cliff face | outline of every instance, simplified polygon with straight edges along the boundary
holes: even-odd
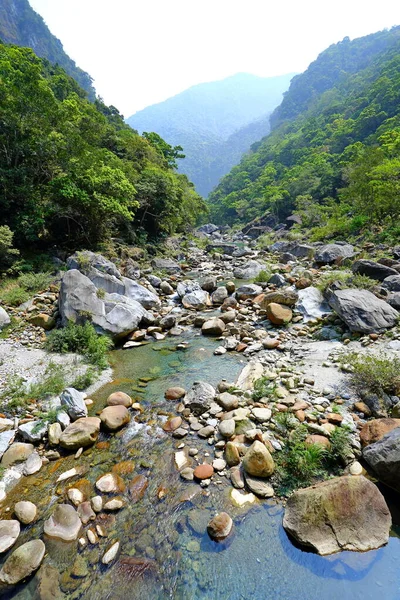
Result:
[[[40,15],[34,11],[27,0],[0,0],[0,40],[20,46],[30,47],[39,57],[44,58],[63,67],[68,74],[73,77],[86,92],[91,100],[95,99],[95,92],[90,75],[78,67],[72,59],[65,53],[61,41],[53,35]]]

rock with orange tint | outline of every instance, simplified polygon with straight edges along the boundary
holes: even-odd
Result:
[[[287,306],[271,302],[272,303],[268,304],[265,310],[268,318],[273,324],[278,325],[284,325],[288,323],[292,320],[293,314],[291,309]]]
[[[114,473],[107,473],[99,478],[96,482],[96,488],[100,491],[106,493],[112,493],[123,492],[125,489],[125,485],[123,480],[118,474]]]
[[[181,426],[182,422],[182,418],[179,416],[169,419],[163,426],[163,430],[166,432],[172,432],[176,430]]]
[[[328,421],[333,424],[335,425],[339,425],[341,424],[343,420],[343,416],[341,414],[335,413],[328,413],[327,416]]]
[[[130,415],[128,410],[125,406],[121,405],[113,405],[106,408],[100,413],[100,417],[101,421],[105,428],[111,431],[115,431],[121,428],[125,425],[130,422]]]
[[[298,410],[294,413],[296,418],[302,423],[305,421],[306,416],[304,411],[302,410]]]
[[[204,463],[197,466],[194,471],[194,476],[195,478],[200,480],[209,479],[214,473],[214,468],[210,465],[206,463]]]
[[[180,387],[172,387],[168,389],[167,389],[165,393],[165,398],[168,400],[177,400],[183,398],[186,394],[186,390]]]
[[[382,439],[385,435],[394,429],[400,426],[400,419],[386,418],[381,418],[366,422],[360,432],[360,438],[362,446],[367,446]]]
[[[223,512],[218,514],[212,519],[210,521],[207,526],[207,531],[210,537],[216,541],[220,541],[224,539],[229,535],[231,531],[233,526],[233,522],[230,516],[227,513]]]
[[[312,281],[306,278],[302,277],[296,281],[295,286],[298,289],[305,289],[311,286],[312,285]]]
[[[129,485],[129,491],[131,499],[131,503],[136,503],[142,499],[148,486],[148,479],[143,475],[138,475],[133,479]]]
[[[314,434],[310,435],[309,434],[305,440],[305,444],[308,445],[317,445],[328,450],[330,449],[331,445],[328,439],[322,435]]]
[[[132,405],[132,398],[127,394],[123,392],[120,391],[112,393],[108,398],[107,401],[107,405],[110,406],[122,405],[128,408]]]
[[[262,343],[264,348],[269,349],[274,349],[278,347],[280,345],[281,341],[280,339],[276,338],[267,338],[262,341]]]

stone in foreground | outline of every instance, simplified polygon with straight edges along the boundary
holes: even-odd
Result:
[[[71,505],[63,504],[59,504],[52,515],[44,524],[44,533],[50,537],[60,539],[64,541],[72,541],[78,539],[82,526],[82,524],[77,512]]]
[[[355,477],[348,475],[340,477],[303,489],[297,490],[288,500],[283,521],[284,528],[302,545],[312,549],[321,555],[328,555],[344,550],[363,552],[381,547],[388,542],[391,523],[390,512],[382,495],[378,489],[373,483],[362,476]]]
[[[79,419],[65,429],[60,437],[60,444],[63,448],[71,450],[76,450],[82,447],[87,447],[93,444],[97,439],[100,429],[100,419],[96,417],[88,417]]]
[[[248,475],[256,477],[268,477],[273,474],[275,466],[272,456],[264,444],[256,439],[245,455],[243,461],[243,468]]]
[[[209,535],[213,540],[217,541],[221,541],[227,537],[230,533],[232,529],[233,522],[230,516],[227,513],[223,512],[218,514],[212,519],[210,521],[207,526],[207,531]]]
[[[11,585],[15,585],[34,573],[39,567],[43,559],[45,552],[45,544],[40,540],[33,540],[26,543],[21,546],[11,554],[4,564],[0,572],[0,581],[5,584]]]

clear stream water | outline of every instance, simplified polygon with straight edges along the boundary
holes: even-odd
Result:
[[[15,499],[25,497],[37,502],[41,514],[46,518],[50,515],[58,498],[67,488],[77,485],[94,495],[93,484],[100,475],[116,468],[127,485],[136,474],[144,474],[150,481],[142,499],[134,504],[125,490],[122,494],[127,506],[117,513],[103,516],[102,523],[109,538],[83,550],[77,563],[76,541],[70,544],[45,539],[49,563],[58,570],[63,597],[93,600],[167,600],[357,600],[400,600],[400,529],[394,526],[388,546],[363,554],[345,552],[324,558],[298,549],[288,538],[281,525],[283,510],[280,504],[273,501],[258,502],[250,508],[234,508],[229,498],[230,485],[226,479],[204,490],[196,484],[182,481],[174,465],[174,453],[178,442],[162,432],[161,425],[167,414],[174,414],[175,404],[164,400],[164,390],[174,384],[189,388],[193,382],[202,379],[214,384],[223,378],[233,381],[243,366],[243,358],[232,353],[219,357],[213,355],[217,342],[190,333],[185,334],[190,347],[185,351],[174,351],[181,337],[125,351],[117,350],[112,353],[116,379],[102,388],[95,396],[95,408],[100,410],[110,392],[123,389],[139,400],[145,411],[116,436],[101,435],[100,446],[86,451],[78,462],[69,456],[47,466],[25,487],[23,483],[14,490]],[[218,544],[210,540],[205,530],[208,520],[220,510],[227,510],[234,520],[234,532],[224,543]],[[38,600],[38,575],[3,597]],[[99,558],[114,539],[121,540],[121,554],[117,562],[107,568],[99,565]],[[76,479],[62,484],[55,484],[58,475],[74,466],[87,467],[77,484]],[[21,543],[37,535],[42,537],[43,519],[21,534]],[[198,447],[202,458],[211,447],[194,436],[189,444]],[[49,589],[55,590],[56,571],[52,571]],[[57,599],[55,594],[41,600]],[[393,519],[400,524],[398,512]]]

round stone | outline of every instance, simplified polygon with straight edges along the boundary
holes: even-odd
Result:
[[[233,522],[230,516],[227,513],[223,512],[218,514],[208,523],[207,527],[207,531],[210,537],[216,541],[220,541],[224,539],[229,535],[231,531],[233,526]]]
[[[82,524],[77,512],[71,505],[63,504],[59,504],[52,515],[44,524],[44,533],[50,537],[60,539],[66,541],[72,541],[78,539],[82,526]]]
[[[36,505],[29,501],[20,501],[15,504],[14,511],[17,518],[21,523],[25,524],[29,524],[36,520],[37,513],[37,509]]]
[[[168,400],[176,400],[180,399],[186,395],[186,390],[180,387],[172,387],[168,389],[167,389],[165,393],[165,398]]]
[[[196,479],[203,480],[209,479],[214,473],[214,468],[210,465],[206,463],[204,463],[197,466],[194,471],[194,476]]]
[[[128,408],[132,405],[132,398],[127,394],[123,392],[120,391],[112,393],[108,398],[107,401],[107,405],[110,406],[122,405]]]
[[[363,471],[363,467],[357,460],[350,465],[349,471],[351,475],[356,476],[362,475]]]
[[[115,405],[113,406],[109,406],[103,410],[100,414],[100,419],[105,428],[111,431],[115,431],[121,428],[125,425],[130,422],[130,415],[128,410],[125,406],[121,405]]]
[[[215,471],[221,471],[225,469],[226,465],[226,461],[220,458],[218,458],[213,461],[213,467]]]

